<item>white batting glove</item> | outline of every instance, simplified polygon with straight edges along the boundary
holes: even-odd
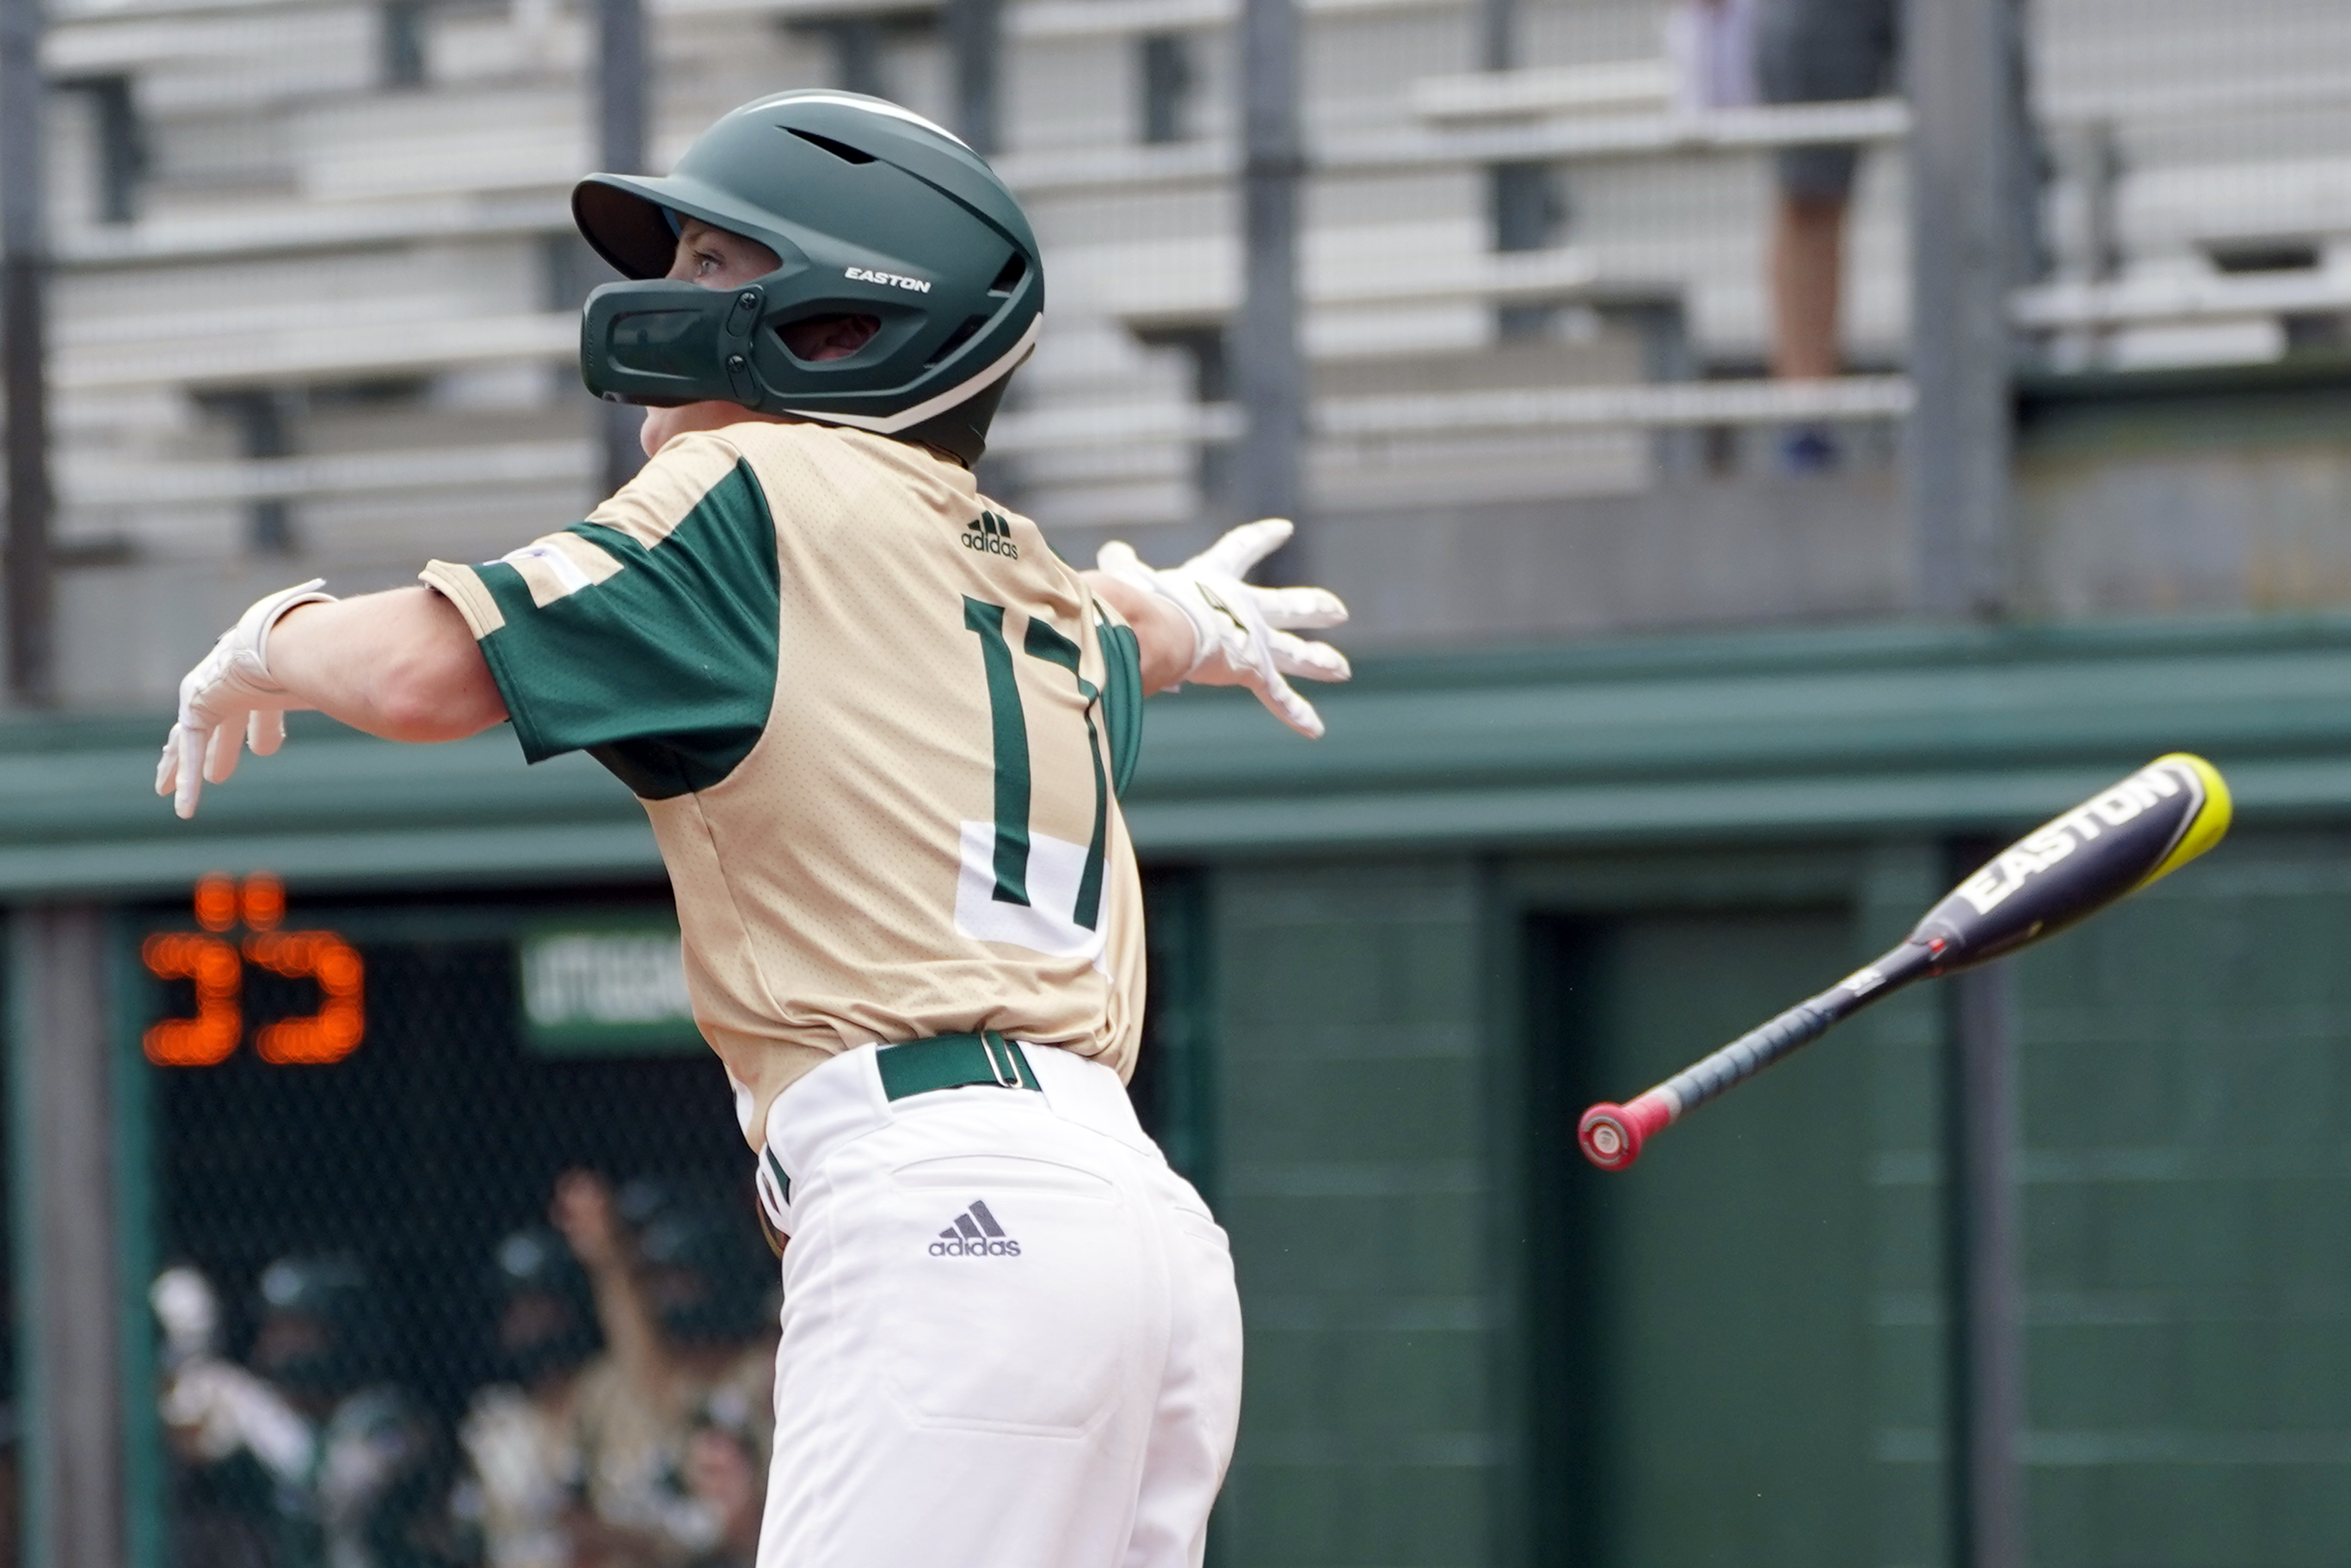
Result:
[[[1295,529],[1289,519],[1265,518],[1233,528],[1206,551],[1176,567],[1158,570],[1147,566],[1123,542],[1106,543],[1098,552],[1097,566],[1103,573],[1173,603],[1194,627],[1196,653],[1184,678],[1199,684],[1238,685],[1251,690],[1276,716],[1305,737],[1319,739],[1325,727],[1312,706],[1292,690],[1285,677],[1326,681],[1347,681],[1352,673],[1345,656],[1326,643],[1301,639],[1288,629],[1329,627],[1345,623],[1349,612],[1336,596],[1318,588],[1261,588],[1244,581],[1247,572],[1290,538]]]
[[[156,775],[156,793],[173,797],[176,814],[183,820],[194,816],[203,782],[224,783],[237,768],[243,743],[262,757],[277,752],[285,738],[284,714],[290,695],[269,674],[266,660],[267,635],[278,619],[296,606],[335,600],[320,591],[324,580],[315,580],[271,594],[253,604],[181,684],[177,720],[167,738]]]

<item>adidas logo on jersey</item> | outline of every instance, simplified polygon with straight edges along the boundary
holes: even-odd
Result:
[[[1011,540],[1009,525],[1006,518],[992,512],[983,512],[978,518],[967,525],[960,539],[965,548],[1017,560],[1019,557],[1019,549]]]
[[[1008,1238],[983,1201],[975,1199],[929,1246],[928,1252],[934,1257],[1019,1257],[1020,1243]]]

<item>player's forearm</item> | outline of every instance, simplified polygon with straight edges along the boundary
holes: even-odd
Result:
[[[420,586],[298,607],[286,614],[269,632],[269,673],[304,705],[368,733],[400,741],[428,742],[464,738],[507,718],[506,707],[476,643],[456,609],[435,591]]]
[[[606,1345],[625,1381],[643,1395],[658,1402],[667,1400],[674,1371],[659,1321],[633,1270],[625,1265],[590,1270],[591,1288],[599,1326]]]
[[[1141,655],[1143,686],[1146,693],[1157,693],[1181,684],[1196,660],[1196,635],[1188,620],[1166,601],[1096,570],[1081,573],[1092,592],[1120,613],[1135,633]]]

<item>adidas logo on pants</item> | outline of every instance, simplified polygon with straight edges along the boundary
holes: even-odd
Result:
[[[1008,1238],[983,1201],[976,1200],[927,1249],[934,1257],[1019,1257],[1021,1249],[1019,1241]]]

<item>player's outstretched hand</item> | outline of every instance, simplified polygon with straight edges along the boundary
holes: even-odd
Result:
[[[173,798],[176,815],[186,820],[195,814],[203,782],[224,783],[235,770],[244,743],[263,757],[277,750],[285,737],[283,712],[291,705],[287,693],[269,674],[266,662],[267,634],[279,618],[298,605],[334,600],[320,591],[324,580],[314,580],[271,594],[253,604],[181,684],[177,718],[165,743],[156,775],[156,793]]]
[[[1290,538],[1294,526],[1286,518],[1266,518],[1234,528],[1206,551],[1176,567],[1155,570],[1146,565],[1123,542],[1105,543],[1098,552],[1097,568],[1109,576],[1166,600],[1183,613],[1195,631],[1196,653],[1184,678],[1199,684],[1239,685],[1254,692],[1265,706],[1292,728],[1311,738],[1322,736],[1325,727],[1311,705],[1291,689],[1286,677],[1344,682],[1352,673],[1346,658],[1328,643],[1299,638],[1291,631],[1341,625],[1349,616],[1338,597],[1319,588],[1260,588],[1244,580],[1249,571]]]

